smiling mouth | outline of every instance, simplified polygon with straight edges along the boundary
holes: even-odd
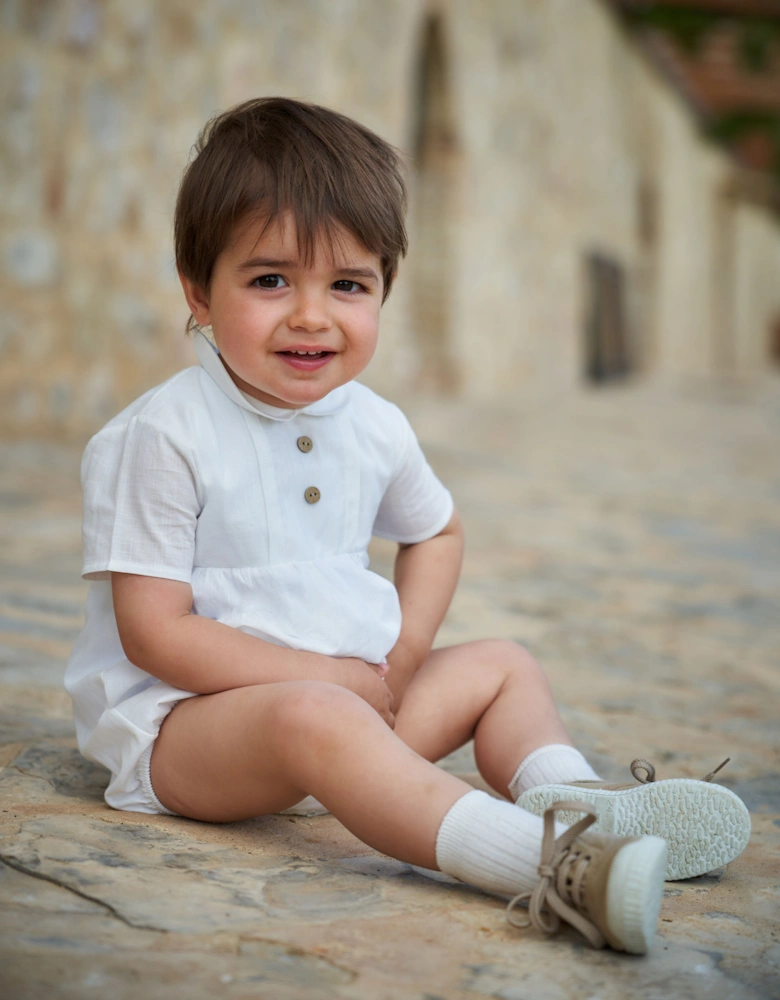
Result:
[[[328,357],[336,352],[328,351],[280,351],[279,354],[285,357],[287,357],[305,360],[312,359],[321,359],[325,357]]]
[[[327,366],[332,358],[336,356],[336,352],[325,350],[310,351],[289,350],[276,353],[290,368],[302,373],[317,371]]]

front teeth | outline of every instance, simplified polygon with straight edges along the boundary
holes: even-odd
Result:
[[[319,351],[292,351],[289,353],[294,353],[298,355],[307,356],[315,356],[323,352]]]

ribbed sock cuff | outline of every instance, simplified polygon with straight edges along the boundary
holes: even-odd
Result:
[[[516,801],[524,791],[543,784],[564,783],[585,780],[600,780],[598,775],[588,763],[580,751],[570,745],[554,744],[541,747],[529,754],[521,763],[508,785],[512,798]]]
[[[474,790],[461,797],[443,818],[436,840],[436,859],[440,870],[463,881],[488,891],[511,895],[533,888],[539,879],[538,872],[543,825],[541,819],[507,802],[498,800],[483,792]]]

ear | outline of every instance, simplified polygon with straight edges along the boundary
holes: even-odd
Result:
[[[197,324],[202,327],[211,325],[211,317],[208,299],[204,290],[193,282],[182,273],[178,272],[179,278],[191,313]]]

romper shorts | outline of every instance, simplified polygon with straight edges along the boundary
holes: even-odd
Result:
[[[150,763],[155,741],[165,718],[179,702],[195,695],[154,679],[149,686],[103,712],[87,742],[81,749],[84,756],[108,767],[111,772],[111,779],[105,793],[105,802],[114,809],[151,814],[177,815],[164,806],[157,797],[151,784]]]
[[[178,703],[196,695],[156,680],[143,690],[104,712],[82,753],[87,757],[109,767],[113,775],[105,794],[105,802],[114,809],[148,814],[179,815],[164,806],[155,793],[151,779],[150,764],[155,742],[164,720]],[[282,812],[286,814],[310,816],[328,812],[313,796],[307,796],[300,802]]]

